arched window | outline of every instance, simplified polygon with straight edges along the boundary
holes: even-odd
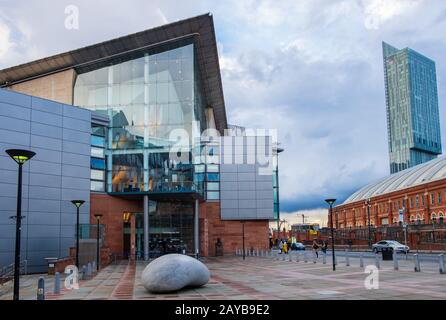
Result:
[[[417,214],[416,216],[417,224],[420,224],[422,220],[422,218],[420,214]]]
[[[435,223],[437,218],[437,217],[435,213],[432,213],[431,215],[431,219],[433,223]]]
[[[413,222],[411,223],[415,222],[415,218],[412,214],[410,217],[410,222]]]
[[[397,224],[398,222],[398,220],[395,216],[393,219],[393,224]]]
[[[444,220],[444,216],[443,212],[439,212],[439,216],[438,214],[439,219],[439,223],[442,224],[443,224]]]

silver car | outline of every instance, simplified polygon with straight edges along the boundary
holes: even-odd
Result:
[[[382,240],[372,245],[372,249],[374,253],[376,253],[381,252],[383,248],[390,248],[395,252],[397,252],[408,253],[410,249],[409,247],[402,244],[396,241],[392,240]]]

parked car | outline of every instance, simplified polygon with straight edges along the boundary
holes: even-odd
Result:
[[[291,250],[305,250],[305,247],[303,243],[297,242],[295,242],[291,244]]]
[[[396,241],[392,240],[382,240],[372,245],[372,249],[374,253],[376,253],[381,252],[383,248],[390,248],[394,251],[397,252],[408,253],[410,249],[409,247],[402,244]]]

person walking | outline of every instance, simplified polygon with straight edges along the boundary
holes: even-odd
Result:
[[[279,248],[281,254],[283,251],[283,243],[281,239],[279,242]]]
[[[316,240],[316,238],[313,242],[312,248],[316,256],[317,259],[318,257],[318,252],[319,246]]]
[[[284,242],[283,245],[283,252],[286,254],[288,254],[288,247],[287,242]]]
[[[321,249],[324,254],[325,254],[327,253],[328,243],[325,239],[323,242],[322,249]]]

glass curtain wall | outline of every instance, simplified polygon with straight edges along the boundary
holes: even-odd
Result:
[[[110,120],[106,145],[107,173],[107,192],[135,192],[146,191],[171,192],[201,190],[194,178],[194,165],[200,150],[199,137],[206,124],[198,70],[193,43],[179,43],[172,46],[145,52],[126,61],[114,61],[109,65],[85,72],[80,71],[75,84],[74,93],[74,104],[107,114]]]

